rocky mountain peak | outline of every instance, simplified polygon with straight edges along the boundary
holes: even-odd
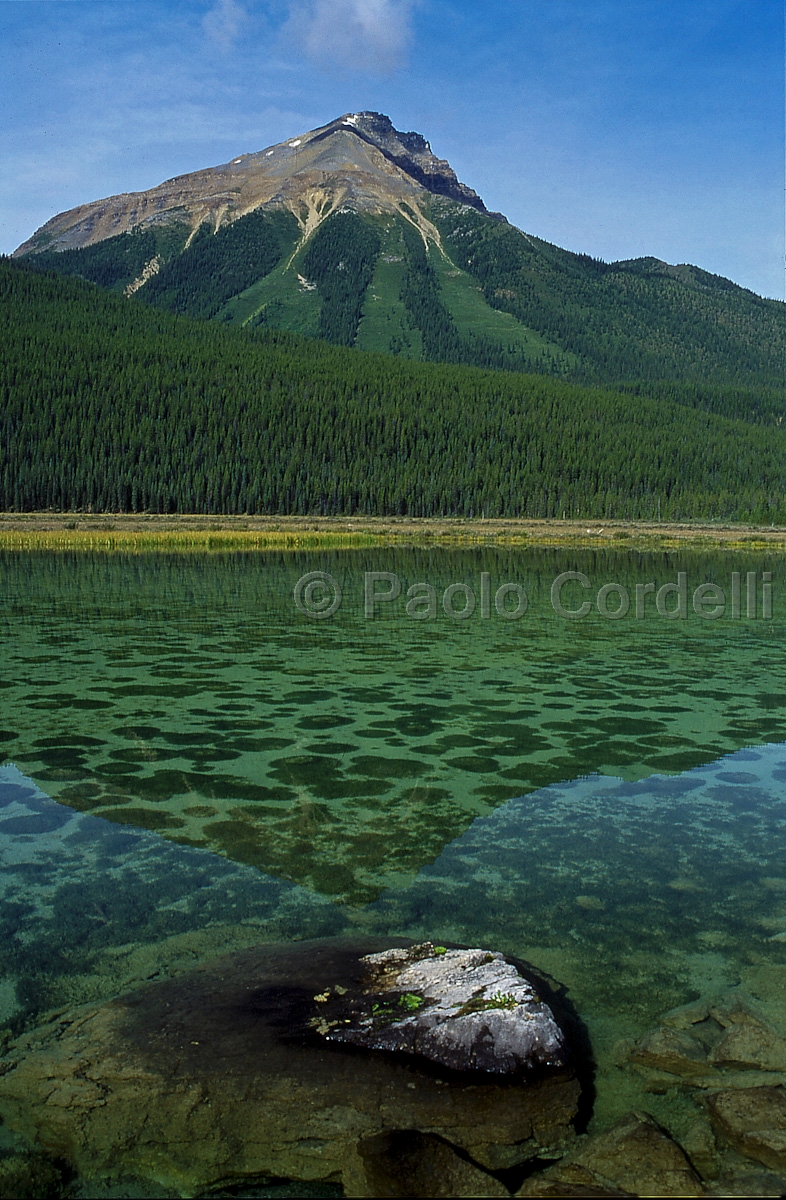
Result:
[[[287,208],[296,216],[307,239],[328,213],[343,205],[368,213],[419,213],[429,195],[447,197],[485,213],[485,204],[475,191],[459,181],[449,162],[434,155],[428,141],[419,133],[398,131],[388,116],[371,110],[345,114],[326,125],[257,152],[243,154],[222,165],[177,176],[147,191],[121,194],[83,205],[53,217],[16,251],[16,255],[87,246],[135,228],[179,222],[188,223],[194,231],[206,222],[215,229],[257,209]],[[418,225],[427,235],[430,223],[416,215]]]
[[[419,154],[426,153],[431,154],[431,145],[419,132],[405,132],[397,130],[388,116],[384,114],[372,111],[364,111],[356,114],[348,114],[342,119],[355,123],[363,132],[377,140],[380,145],[386,143],[390,145],[398,143],[411,153]]]
[[[433,153],[429,142],[417,131],[404,132],[397,130],[387,115],[372,111],[346,114],[325,128],[323,136],[329,136],[338,127],[349,129],[362,139],[374,145],[388,159],[428,191],[451,198],[485,212],[486,208],[480,196],[472,189],[460,182],[447,160],[437,158]]]

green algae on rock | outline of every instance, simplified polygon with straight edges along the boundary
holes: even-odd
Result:
[[[428,942],[364,956],[357,965],[364,971],[360,989],[341,989],[332,997],[324,993],[314,998],[326,1008],[312,1024],[328,1041],[415,1055],[457,1071],[474,1071],[505,1076],[564,1066],[569,1058],[565,1037],[551,1010],[535,989],[502,954],[480,949],[438,949]]]

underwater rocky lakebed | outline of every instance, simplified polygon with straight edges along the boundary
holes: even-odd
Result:
[[[628,1048],[677,1006],[742,988],[786,1034],[786,623],[785,565],[776,555],[703,552],[553,551],[487,547],[230,554],[3,553],[0,800],[0,1023],[7,1044],[49,1012],[105,999],[245,947],[341,937],[410,938],[492,948],[525,960],[563,984],[588,1033],[596,1067],[590,1131],[603,1130],[634,1108],[647,1110],[679,1137],[696,1121],[696,1099],[683,1088],[654,1084],[631,1060]],[[300,580],[319,571],[343,598],[331,616],[309,614]]]

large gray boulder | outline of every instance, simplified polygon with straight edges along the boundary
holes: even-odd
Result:
[[[415,1054],[454,1070],[506,1075],[564,1066],[569,1058],[565,1037],[551,1010],[534,987],[502,954],[480,949],[450,949],[423,943],[406,948],[396,948],[362,957],[362,985],[350,991],[326,992],[316,997],[325,1010],[312,1022],[328,1041],[349,1043],[366,1048]]]

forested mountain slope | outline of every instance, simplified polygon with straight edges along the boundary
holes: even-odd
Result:
[[[251,326],[244,328],[179,316],[75,279],[30,270],[26,264],[3,260],[0,271],[0,509],[24,511],[46,508],[168,512],[458,515],[686,518],[786,521],[786,431],[689,409],[664,398],[634,397],[539,376],[406,361]]]

